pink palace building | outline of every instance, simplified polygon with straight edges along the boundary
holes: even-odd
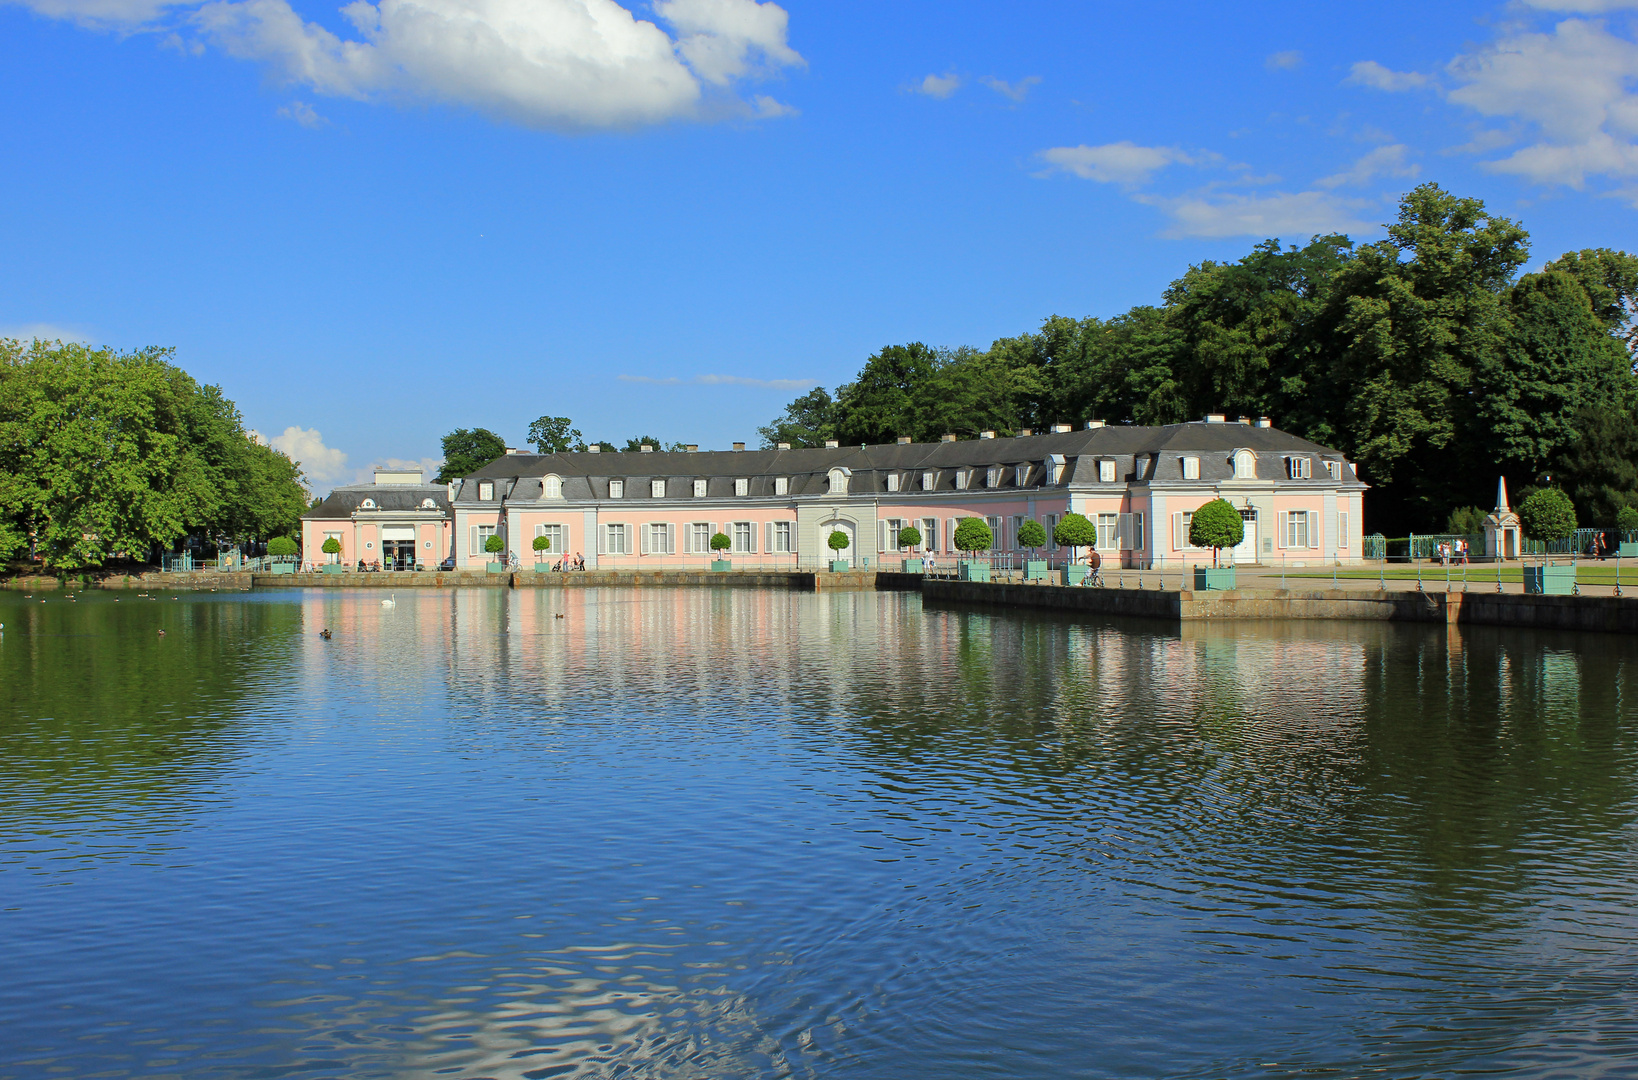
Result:
[[[433,571],[453,554],[449,489],[443,485],[424,483],[422,472],[378,469],[374,473],[374,483],[338,487],[302,518],[302,560],[310,565],[338,564],[353,568],[368,567],[411,570],[422,567]],[[323,551],[324,541],[334,537],[342,550],[331,555]]]
[[[1112,567],[1147,568],[1211,561],[1211,550],[1189,547],[1187,536],[1193,510],[1219,496],[1238,508],[1246,524],[1245,539],[1231,554],[1236,563],[1359,562],[1361,557],[1361,499],[1366,486],[1343,454],[1273,428],[1267,418],[1232,421],[1215,413],[1198,422],[1155,427],[1088,425],[1002,439],[987,431],[978,439],[859,446],[746,450],[742,442],[726,452],[509,453],[450,486],[448,501],[452,533],[440,534],[430,511],[443,508],[429,495],[419,530],[449,537],[455,567],[476,569],[491,561],[552,565],[565,555],[582,555],[588,568],[701,567],[720,556],[740,567],[819,566],[833,557],[825,539],[836,530],[852,540],[839,557],[856,565],[893,565],[908,553],[896,543],[901,526],[914,525],[923,537],[922,550],[942,561],[957,556],[952,537],[958,520],[973,515],[989,523],[997,552],[1016,553],[1019,527],[1027,520],[1040,521],[1049,536],[1065,512],[1082,513],[1097,526],[1098,550]],[[720,531],[733,541],[730,551],[714,557],[708,540]],[[351,511],[353,522],[381,518],[381,504]],[[363,524],[347,556],[362,542],[368,561],[371,525]],[[501,536],[504,556],[485,552],[489,537]],[[547,537],[549,551],[535,552],[535,537]]]

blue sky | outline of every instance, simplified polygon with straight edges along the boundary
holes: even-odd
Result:
[[[534,416],[570,415],[587,436],[620,442],[639,433],[726,449],[811,384],[835,388],[885,343],[985,346],[1054,314],[1106,316],[1151,301],[1193,261],[1239,258],[1260,238],[1337,231],[1372,240],[1409,186],[1430,179],[1521,220],[1533,235],[1534,264],[1584,246],[1631,248],[1638,196],[1638,0],[1220,5],[702,0],[354,0],[343,12],[333,0],[29,0],[0,7],[0,135],[8,151],[0,201],[9,257],[0,262],[0,333],[61,335],[114,346],[174,345],[179,364],[240,402],[248,423],[297,455],[321,490],[385,461],[437,460],[439,436],[456,426],[489,426],[518,446]]]

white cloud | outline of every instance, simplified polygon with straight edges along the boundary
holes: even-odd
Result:
[[[665,378],[620,374],[616,377],[621,382],[657,385],[680,385],[683,380],[673,377]]]
[[[1037,155],[1050,166],[1042,175],[1060,171],[1070,172],[1082,178],[1100,182],[1133,185],[1144,183],[1157,171],[1172,163],[1192,164],[1194,159],[1177,148],[1141,146],[1128,141],[1095,146],[1056,147],[1041,151]]]
[[[424,457],[419,459],[403,459],[390,457],[381,459],[367,469],[359,470],[352,480],[356,483],[373,483],[375,469],[406,471],[419,470],[423,475],[423,482],[431,483],[443,465],[443,458]]]
[[[283,433],[268,440],[271,446],[300,464],[310,485],[332,484],[347,478],[346,465],[348,455],[342,451],[325,446],[321,433],[317,430],[290,426]]]
[[[728,375],[706,374],[698,375],[686,380],[676,377],[663,378],[637,375],[619,374],[617,380],[629,383],[656,385],[682,385],[685,381],[692,384],[709,386],[724,385],[742,386],[783,391],[805,389],[817,385],[817,379],[762,379]]]
[[[1265,67],[1270,70],[1292,70],[1301,66],[1303,62],[1303,54],[1297,50],[1288,50],[1273,53],[1265,59]]]
[[[1594,14],[1634,8],[1638,8],[1638,0],[1524,0],[1529,6],[1549,11]]]
[[[980,80],[985,86],[1017,103],[1024,101],[1031,89],[1042,81],[1039,76],[1029,76],[1013,84],[994,77],[985,77]]]
[[[1362,200],[1346,199],[1327,192],[1313,191],[1267,195],[1232,195],[1213,198],[1196,196],[1171,199],[1154,196],[1137,196],[1138,201],[1165,210],[1173,223],[1162,235],[1172,238],[1285,237],[1301,237],[1338,232],[1351,233],[1373,230],[1373,226],[1359,219],[1359,211],[1370,204]]]
[[[918,86],[914,87],[914,92],[940,99],[946,99],[956,92],[962,84],[962,78],[953,72],[942,76],[931,74],[927,75]]]
[[[767,117],[791,112],[771,99],[725,109],[711,107],[706,90],[805,63],[787,43],[787,12],[771,0],[657,0],[654,13],[674,30],[677,38],[611,0],[353,0],[340,10],[355,31],[349,39],[302,18],[286,0],[214,0],[201,4],[168,5],[162,0],[23,0],[41,14],[130,29],[152,25],[169,11],[201,39],[236,57],[268,64],[281,80],[327,95],[370,100],[392,98],[446,102],[531,126],[561,129],[616,128],[733,113]]]
[[[1427,75],[1411,72],[1396,72],[1374,61],[1367,60],[1353,64],[1345,82],[1391,92],[1395,92],[1418,89],[1428,85],[1430,81]]]
[[[1361,186],[1378,176],[1383,175],[1400,178],[1414,178],[1420,171],[1418,165],[1406,161],[1408,147],[1403,144],[1394,144],[1375,148],[1356,161],[1348,170],[1319,180],[1315,186],[1328,189],[1344,186]]]
[[[46,342],[57,342],[90,344],[92,336],[82,330],[48,323],[32,323],[0,328],[0,338],[14,339],[27,343],[36,339]]]
[[[289,119],[306,128],[315,129],[328,125],[329,121],[317,113],[312,106],[299,100],[295,100],[277,110],[277,115],[285,119]]]

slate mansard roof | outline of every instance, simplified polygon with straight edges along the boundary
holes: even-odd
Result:
[[[609,498],[609,480],[624,480],[623,502],[651,499],[650,480],[665,479],[667,500],[694,498],[693,480],[706,481],[706,498],[733,498],[735,480],[748,480],[747,496],[786,499],[829,495],[829,473],[838,467],[848,472],[848,495],[915,495],[956,491],[961,495],[1049,486],[1051,465],[1063,465],[1058,486],[1088,492],[1111,486],[1099,481],[1098,461],[1113,460],[1117,485],[1138,482],[1159,488],[1175,484],[1193,486],[1234,479],[1232,452],[1244,449],[1256,454],[1256,478],[1295,487],[1364,488],[1340,452],[1276,429],[1235,423],[1195,422],[1157,427],[1119,426],[1007,438],[788,450],[512,454],[497,459],[456,483],[454,504],[471,507],[541,500],[546,476],[558,476],[564,502],[599,502]],[[1310,479],[1288,480],[1286,458],[1312,458]],[[1199,479],[1183,480],[1183,457],[1199,458]],[[966,490],[957,486],[957,472],[976,470]],[[1332,479],[1321,462],[1339,462],[1339,479]],[[479,499],[481,483],[493,483],[492,499]],[[921,486],[924,473],[935,473],[932,489]],[[888,476],[899,475],[899,490],[889,492]],[[992,466],[1002,469],[997,483],[987,483]],[[775,480],[785,478],[788,491],[776,495]]]
[[[401,513],[414,512],[429,513],[434,510],[448,518],[451,508],[448,490],[444,485],[408,484],[361,484],[335,488],[320,504],[303,515],[303,520],[351,520],[356,513]],[[375,504],[370,507],[363,506],[367,499]],[[427,500],[432,500],[433,507],[424,506]]]

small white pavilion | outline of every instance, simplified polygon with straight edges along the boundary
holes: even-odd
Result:
[[[1522,536],[1520,518],[1510,509],[1505,483],[1505,477],[1499,477],[1496,506],[1483,522],[1486,553],[1493,559],[1515,559],[1520,557]]]

